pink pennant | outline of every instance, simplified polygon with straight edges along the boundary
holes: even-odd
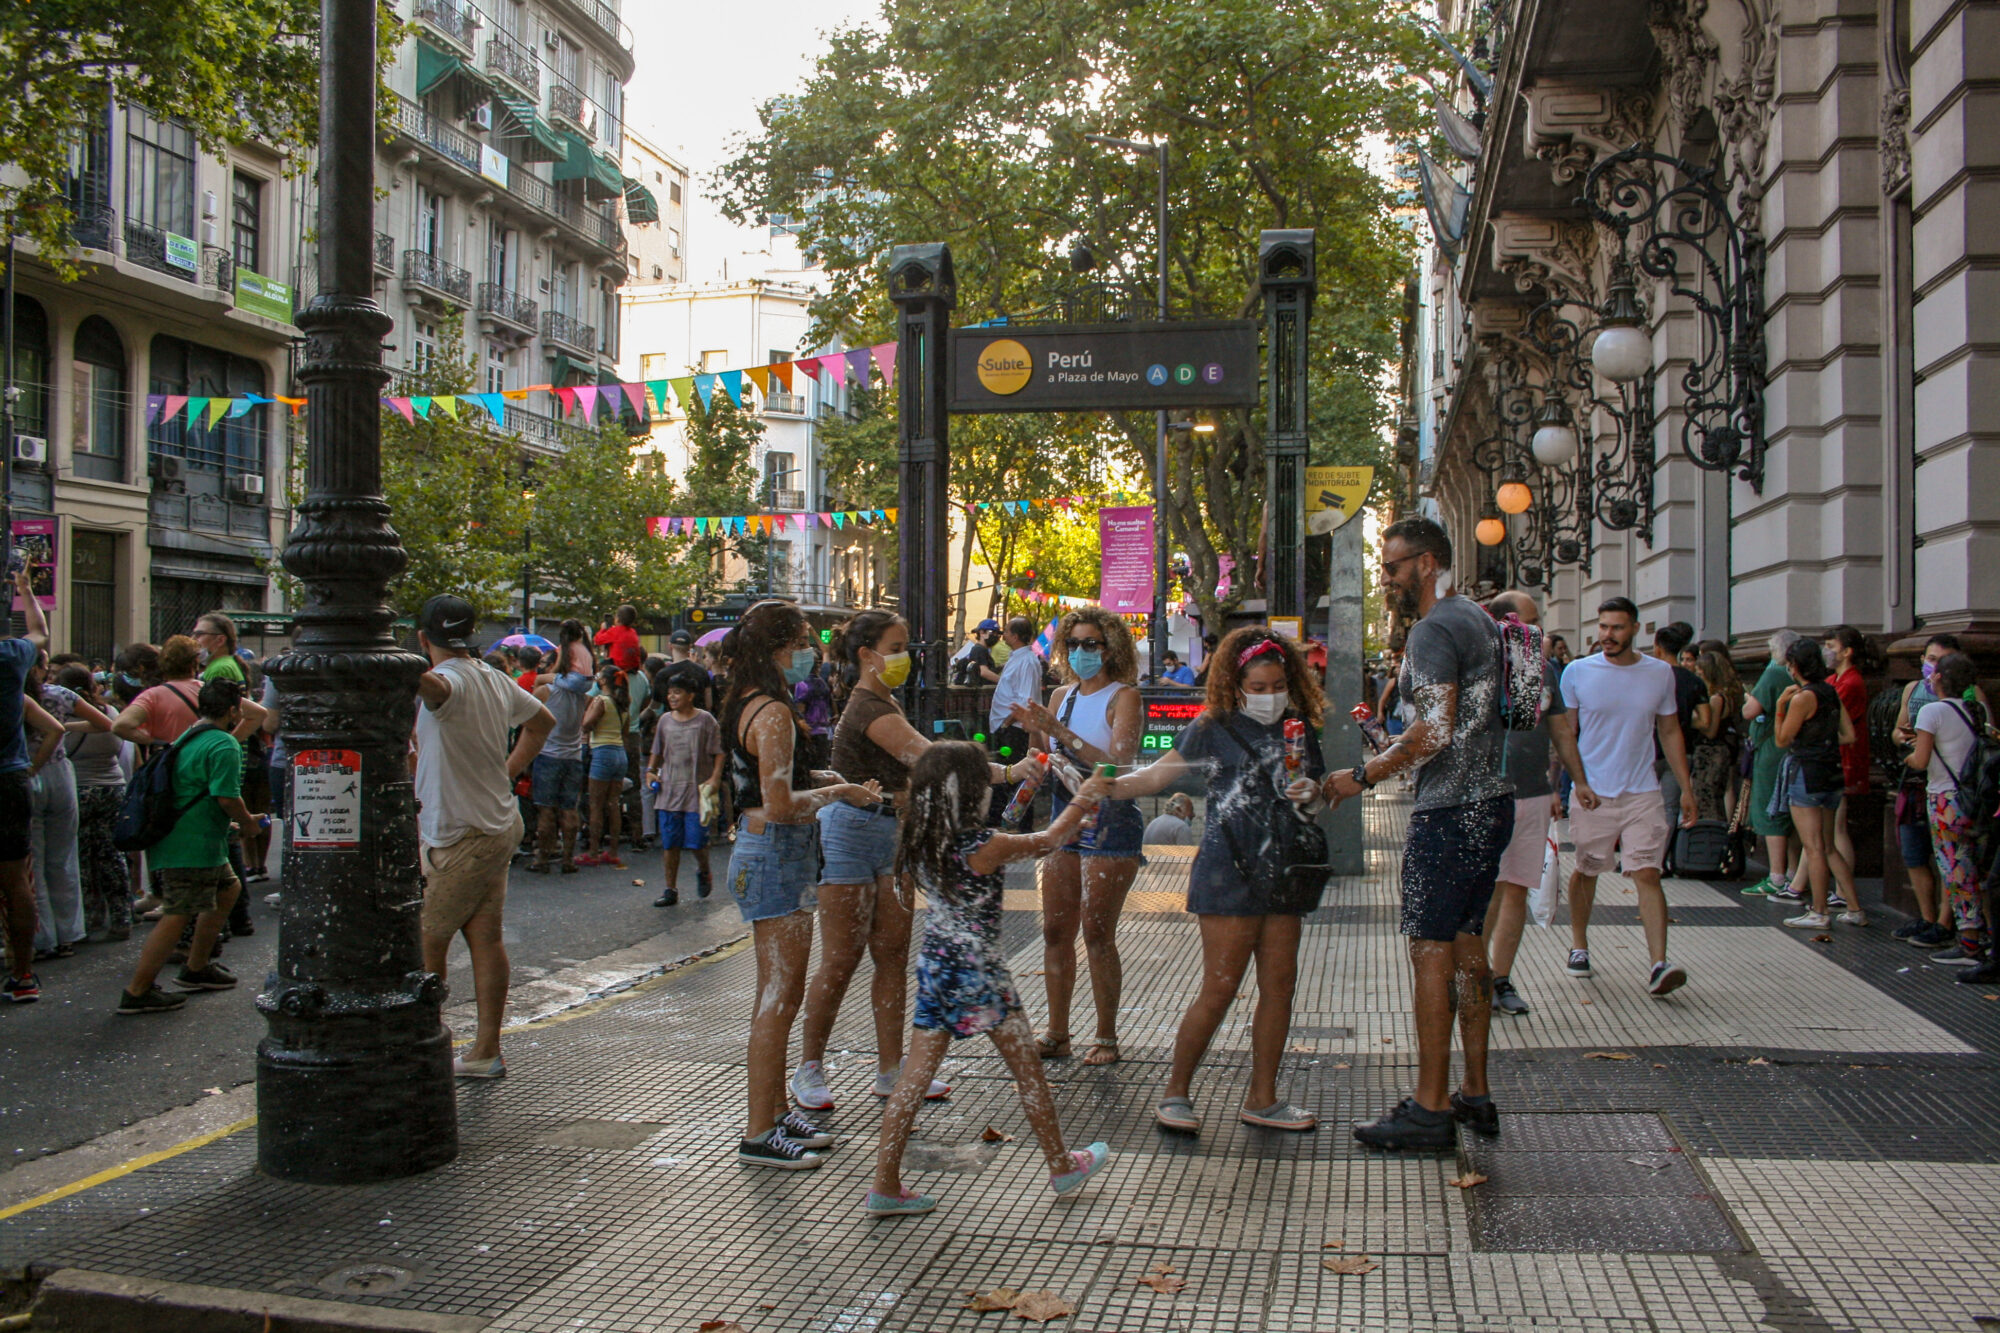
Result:
[[[823,512],[818,514],[818,519],[821,525],[830,528],[834,526],[831,512]]]
[[[175,420],[185,407],[187,400],[187,395],[167,395],[160,419],[164,422],[171,422]],[[405,409],[407,404],[405,400]]]
[[[410,399],[406,397],[389,397],[382,400],[406,418],[413,425],[415,418]]]
[[[898,345],[894,340],[876,345],[872,350],[875,363],[882,375],[885,385],[893,385]]]
[[[846,352],[847,366],[852,377],[865,389],[869,384],[871,351],[868,347]]]
[[[554,390],[561,404],[561,415],[567,417],[575,408],[578,396],[576,388],[566,387],[559,387]]]
[[[818,357],[802,357],[795,360],[792,364],[797,372],[816,378],[820,372],[822,359]]]
[[[594,386],[583,386],[580,391],[572,391],[577,406],[581,409],[586,424],[594,425],[594,413],[599,399]]]
[[[645,388],[643,382],[622,383],[620,386],[635,415],[643,422],[648,416],[645,404]]]

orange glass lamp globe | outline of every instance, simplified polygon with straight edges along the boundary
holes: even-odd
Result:
[[[1475,529],[1475,536],[1478,543],[1484,546],[1494,546],[1500,544],[1506,536],[1506,528],[1502,519],[1492,517],[1480,520]]]
[[[1496,502],[1499,509],[1505,514],[1519,514],[1524,512],[1532,505],[1532,492],[1527,484],[1517,481],[1510,481],[1500,486],[1496,496]]]

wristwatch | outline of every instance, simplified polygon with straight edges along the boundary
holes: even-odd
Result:
[[[1350,775],[1357,784],[1364,790],[1370,790],[1375,784],[1369,781],[1366,774],[1365,762],[1354,765]]]

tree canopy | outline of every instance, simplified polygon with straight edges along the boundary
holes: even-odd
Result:
[[[833,277],[816,309],[821,334],[874,341],[894,326],[883,283],[887,251],[894,242],[943,241],[952,245],[958,280],[957,324],[1042,310],[1075,285],[1065,258],[1079,240],[1107,262],[1091,279],[1144,311],[1152,303],[1155,161],[1089,142],[1087,134],[1168,141],[1170,311],[1177,316],[1255,315],[1257,236],[1265,228],[1311,227],[1317,234],[1319,293],[1312,339],[1313,461],[1376,464],[1387,444],[1387,373],[1396,356],[1401,284],[1413,248],[1387,179],[1370,162],[1419,130],[1421,85],[1404,71],[1433,59],[1403,0],[1210,0],[1202,5],[1135,4],[1128,0],[887,0],[879,25],[839,32],[802,89],[763,108],[763,129],[719,175],[727,208],[739,219],[782,213],[802,221],[802,237]],[[1262,416],[1230,411],[1207,436],[1178,432],[1169,463],[1171,537],[1191,557],[1196,597],[1211,616],[1220,554],[1252,570],[1263,534]],[[1148,413],[1098,417],[1102,429],[1061,436],[1080,462],[1114,453],[1120,471],[1151,478],[1153,423]],[[980,428],[954,422],[953,467],[962,467]]]

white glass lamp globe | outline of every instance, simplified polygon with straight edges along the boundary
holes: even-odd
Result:
[[[1574,429],[1567,424],[1553,423],[1538,427],[1531,440],[1531,451],[1537,462],[1546,467],[1562,467],[1575,458],[1579,447],[1578,437]]]
[[[1592,365],[1596,374],[1616,383],[1632,383],[1642,378],[1651,366],[1652,356],[1651,339],[1643,329],[1634,325],[1612,324],[1600,329],[1591,350]]]

